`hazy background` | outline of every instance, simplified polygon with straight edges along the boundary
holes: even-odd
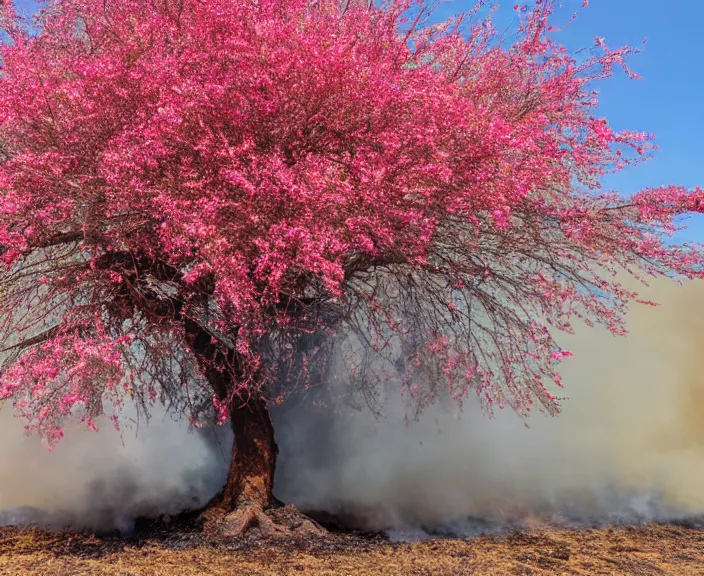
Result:
[[[0,409],[0,524],[35,523],[56,527],[70,525],[95,529],[130,531],[136,517],[178,513],[185,509],[202,507],[223,485],[227,465],[223,453],[210,433],[189,433],[185,423],[175,421],[161,413],[154,414],[148,424],[144,421],[138,423],[132,410],[124,412],[122,434],[118,433],[110,422],[103,422],[99,432],[91,432],[82,427],[68,427],[64,438],[53,452],[46,451],[36,436],[26,436],[23,421],[14,417],[9,404]]]
[[[584,329],[562,341],[576,354],[562,365],[566,388],[563,414],[556,419],[534,414],[527,427],[510,411],[501,412],[490,421],[470,401],[461,416],[453,406],[436,406],[406,428],[401,402],[388,404],[384,420],[378,421],[367,412],[347,410],[338,415],[293,404],[275,414],[281,455],[276,484],[277,496],[307,509],[353,512],[373,528],[409,529],[417,526],[450,525],[457,531],[477,531],[476,516],[498,523],[535,518],[578,522],[633,521],[689,517],[704,513],[704,437],[702,361],[704,346],[704,282],[690,282],[681,287],[661,280],[646,295],[662,303],[658,309],[635,305],[630,318],[631,335],[620,340],[598,329]],[[98,433],[71,429],[53,453],[44,452],[37,438],[24,436],[23,422],[13,418],[9,405],[0,410],[0,511],[0,522],[35,521],[52,524],[69,522],[95,527],[129,529],[132,518],[142,514],[173,513],[181,509],[203,505],[221,486],[227,466],[227,428],[220,428],[221,439],[188,433],[186,425],[156,414],[149,423],[124,429],[121,437],[107,424]]]
[[[501,411],[493,421],[483,416],[475,405],[467,406],[460,417],[449,407],[438,406],[426,412],[421,421],[404,428],[402,409],[391,405],[388,419],[378,422],[365,413],[346,418],[307,418],[283,440],[288,456],[280,472],[279,494],[306,507],[349,508],[348,502],[382,514],[381,524],[392,518],[397,526],[443,523],[469,515],[509,520],[534,517],[589,522],[676,518],[704,513],[704,383],[702,376],[704,341],[704,282],[691,282],[682,287],[661,280],[644,293],[663,304],[656,309],[635,304],[630,319],[631,335],[620,340],[600,329],[582,329],[560,341],[576,355],[563,363],[565,390],[564,412],[556,419],[536,414],[528,422],[530,429],[511,411]],[[326,455],[316,455],[317,437],[324,439]]]

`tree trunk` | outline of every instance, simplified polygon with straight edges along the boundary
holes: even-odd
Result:
[[[259,398],[253,398],[245,406],[232,408],[230,412],[231,423],[234,434],[231,463],[221,502],[222,507],[229,512],[241,506],[251,506],[262,509],[266,508],[274,504],[273,485],[278,448],[275,441],[273,425],[265,402]]]
[[[275,441],[274,430],[265,401],[255,393],[247,398],[232,398],[231,393],[234,387],[233,374],[237,369],[237,359],[234,352],[218,344],[209,334],[191,320],[185,320],[184,325],[186,330],[187,342],[197,359],[211,388],[221,402],[231,402],[230,417],[234,438],[230,468],[224,490],[217,506],[226,513],[243,506],[263,509],[275,503],[273,495],[273,482],[278,449]]]
[[[278,508],[274,506],[277,502],[272,494],[278,448],[275,441],[274,429],[266,403],[256,392],[247,398],[233,398],[234,380],[238,362],[235,352],[220,345],[206,332],[192,321],[187,320],[183,323],[186,330],[186,341],[195,355],[209,384],[220,401],[232,402],[229,414],[234,435],[231,462],[226,484],[220,497],[212,502],[203,513],[204,530],[217,538],[224,537],[242,536],[252,528],[256,528],[263,537],[278,537],[295,534],[301,536],[321,535],[325,530],[290,506]]]

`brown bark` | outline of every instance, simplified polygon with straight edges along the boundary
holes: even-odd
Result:
[[[222,507],[226,510],[233,510],[241,506],[253,506],[263,509],[269,507],[275,502],[273,494],[273,483],[278,449],[274,436],[274,430],[266,404],[261,398],[250,399],[246,405],[233,408],[230,413],[234,438],[231,463],[221,502]]]
[[[246,398],[236,398],[230,408],[230,416],[234,437],[230,468],[224,489],[220,497],[212,502],[202,515],[205,521],[204,530],[216,539],[242,536],[255,528],[262,537],[278,537],[290,535],[305,536],[319,536],[325,532],[322,528],[290,506],[275,508],[276,501],[273,495],[273,486],[278,448],[275,441],[274,429],[265,400],[256,394]],[[215,342],[212,337],[196,324],[186,320],[187,342],[196,356],[212,389],[220,400],[233,402],[231,395],[237,370],[237,359],[234,352]]]
[[[278,449],[274,436],[274,430],[265,400],[255,394],[247,398],[231,398],[231,392],[234,386],[233,378],[237,368],[237,360],[233,352],[217,344],[207,332],[191,321],[186,321],[187,341],[204,371],[205,376],[219,400],[233,402],[230,411],[231,424],[234,434],[231,463],[226,483],[218,506],[227,513],[245,505],[262,509],[271,506],[275,501],[273,495],[273,483]]]

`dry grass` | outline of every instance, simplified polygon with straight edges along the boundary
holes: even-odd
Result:
[[[638,528],[588,529],[574,531],[545,529],[467,540],[433,540],[420,543],[394,544],[380,540],[336,535],[314,542],[247,545],[229,549],[212,547],[199,542],[142,538],[136,541],[126,541],[8,528],[0,530],[0,574],[14,575],[100,576],[245,575],[356,575],[459,575],[466,574],[499,575],[561,574],[582,575],[608,574],[619,575],[704,574],[704,530],[677,526],[652,525]]]

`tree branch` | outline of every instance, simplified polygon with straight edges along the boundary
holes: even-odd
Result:
[[[16,344],[0,349],[0,353],[3,353],[11,351],[21,351],[34,345],[48,341],[58,333],[60,325],[57,325],[33,337],[24,340]]]

